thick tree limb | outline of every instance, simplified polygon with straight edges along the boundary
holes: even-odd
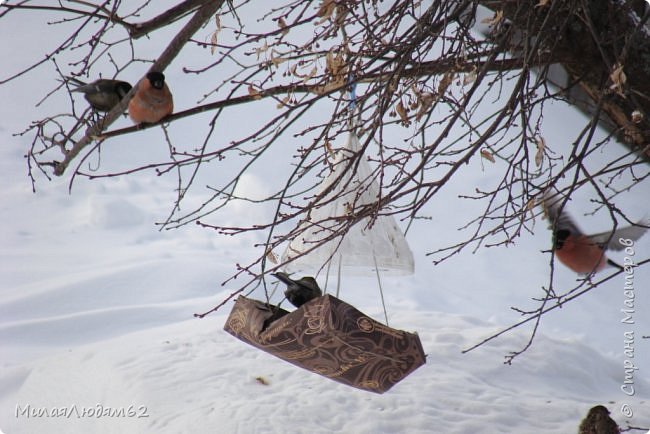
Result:
[[[210,0],[187,0],[171,8],[159,15],[145,22],[133,24],[129,25],[129,35],[135,39],[139,38],[159,28],[163,27],[180,18],[190,13],[194,10],[210,2]]]

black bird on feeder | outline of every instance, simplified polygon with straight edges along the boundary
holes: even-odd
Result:
[[[271,274],[287,285],[287,288],[284,293],[286,298],[296,307],[300,307],[305,303],[315,298],[322,296],[322,292],[316,281],[313,277],[306,276],[296,280],[291,279],[287,273],[280,272]]]

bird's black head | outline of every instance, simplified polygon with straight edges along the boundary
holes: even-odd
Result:
[[[317,282],[313,277],[309,276],[305,276],[295,282],[304,287],[310,290],[315,296],[319,296],[322,295],[322,291],[319,287]]]
[[[571,234],[570,230],[565,229],[561,229],[554,232],[554,248],[557,249],[561,249],[567,239]]]
[[[609,410],[604,406],[602,405],[599,405],[592,407],[590,410],[591,413],[599,413],[610,414]]]
[[[162,89],[164,87],[165,81],[165,77],[163,73],[157,72],[149,72],[146,76],[146,77],[154,88],[158,89]]]
[[[130,91],[132,87],[130,83],[119,81],[116,85],[115,91],[120,96],[118,97],[122,98]]]

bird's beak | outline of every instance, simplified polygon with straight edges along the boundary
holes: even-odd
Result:
[[[288,285],[294,283],[294,282],[286,273],[282,272],[277,272],[279,273],[272,273],[271,275],[275,277],[282,282]]]

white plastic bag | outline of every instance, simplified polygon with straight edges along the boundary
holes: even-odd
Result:
[[[350,209],[375,202],[379,192],[379,184],[370,178],[371,170],[366,160],[362,158],[355,173],[348,169],[350,157],[357,153],[361,145],[355,133],[350,133],[345,146],[336,153],[333,171],[323,181],[320,192],[324,191],[340,178],[338,184],[320,201],[313,206],[306,221],[300,225],[301,232],[290,244],[282,255],[283,262],[297,258],[284,269],[289,272],[303,271],[338,273],[340,265],[342,273],[357,275],[374,275],[376,267],[382,275],[403,275],[412,274],[414,270],[413,256],[404,236],[392,216],[379,216],[369,228],[367,217],[353,226],[342,239],[338,236],[299,258],[299,256],[333,234],[339,226],[335,218],[347,216]]]

